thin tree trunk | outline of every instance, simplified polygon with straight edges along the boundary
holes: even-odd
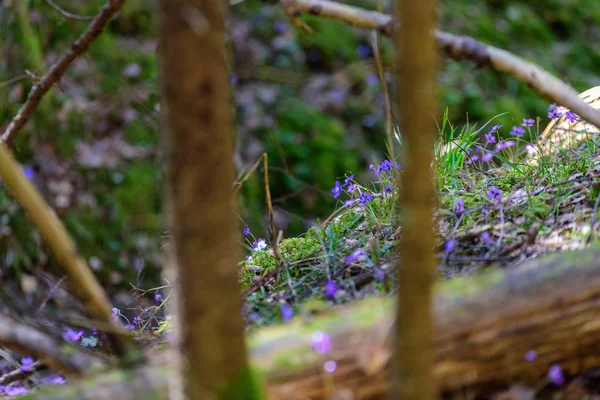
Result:
[[[437,397],[433,372],[431,297],[435,268],[433,253],[435,242],[432,224],[435,195],[431,174],[432,152],[437,134],[436,122],[437,112],[437,52],[434,34],[435,24],[435,0],[396,0],[396,16],[401,24],[394,34],[397,52],[397,103],[399,107],[400,125],[405,144],[400,189],[400,207],[403,231],[399,248],[400,258],[397,273],[400,284],[396,325],[394,368],[392,377],[393,397],[405,400],[432,400]]]
[[[233,144],[228,72],[226,68],[224,40],[226,3],[220,0],[160,0],[161,19],[159,53],[162,91],[165,121],[163,130],[166,141],[169,194],[171,244],[174,257],[177,296],[176,309],[179,323],[178,344],[182,361],[178,363],[183,389],[173,386],[172,398],[180,398],[182,389],[185,398],[207,400],[253,398],[255,391],[247,363],[237,266],[239,257],[233,208],[232,185],[234,176],[232,162]]]

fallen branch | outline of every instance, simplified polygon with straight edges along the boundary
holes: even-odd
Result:
[[[474,60],[479,68],[490,67],[497,71],[506,73],[526,84],[551,101],[566,107],[586,121],[600,128],[600,112],[591,107],[582,100],[574,89],[539,66],[529,62],[507,51],[484,44],[468,36],[461,36],[436,30],[435,34],[438,45],[446,54],[456,60],[465,59]],[[303,13],[325,17],[363,28],[374,29],[391,36],[394,26],[391,16],[353,6],[326,0],[279,0],[286,13],[292,20],[296,20]]]
[[[0,377],[0,386],[5,386],[11,383],[19,380],[23,380],[27,378],[39,370],[45,367],[41,361],[36,361],[28,365],[27,369],[19,368],[11,371],[1,376]]]
[[[98,15],[92,20],[87,29],[53,65],[50,69],[39,81],[32,89],[26,101],[0,137],[0,141],[5,143],[11,145],[19,130],[25,125],[43,97],[50,89],[62,76],[73,61],[80,55],[87,50],[92,42],[102,31],[122,6],[125,0],[108,0],[106,4]]]
[[[600,365],[600,324],[597,317],[600,309],[600,248],[591,248],[581,251],[564,253],[526,262],[522,266],[507,272],[495,270],[477,276],[442,282],[436,287],[434,345],[436,355],[434,373],[441,391],[448,394],[470,388],[473,395],[518,382],[533,384],[544,378],[550,366],[557,362],[567,374],[575,374]],[[269,400],[325,399],[331,388],[350,391],[356,399],[369,400],[387,398],[389,387],[389,337],[393,316],[393,298],[371,299],[308,321],[297,319],[287,324],[260,330],[250,338],[252,365],[264,379]],[[146,398],[133,391],[143,387],[144,394],[156,399],[167,399],[166,389],[170,372],[162,354],[157,357],[160,365],[140,368],[136,372],[116,371],[106,376],[73,383],[71,387],[51,388],[31,397],[38,399],[115,399]],[[311,335],[318,329],[332,336],[332,350],[324,357],[314,352],[310,345]],[[338,368],[331,375],[323,372],[324,360],[335,360]],[[526,361],[525,356],[531,349],[538,354],[534,361]],[[104,397],[104,391],[111,393],[114,397]]]
[[[67,273],[69,277],[69,284],[75,295],[86,307],[92,314],[114,327],[115,331],[125,331],[121,324],[112,318],[112,306],[98,281],[84,259],[78,252],[76,246],[60,220],[51,208],[47,205],[42,196],[30,180],[28,180],[22,168],[14,158],[6,145],[0,142],[0,181],[26,211],[45,242],[52,252],[58,263]],[[118,355],[124,355],[127,351],[127,341],[124,336],[109,334],[110,341]]]
[[[0,345],[10,350],[26,356],[30,356],[42,362],[47,366],[58,372],[69,375],[82,376],[98,369],[103,364],[98,360],[93,358],[80,352],[68,345],[62,346],[53,339],[46,335],[30,327],[18,323],[10,318],[0,315]],[[5,385],[19,378],[17,373],[14,370],[13,373],[0,377],[0,385]],[[31,371],[37,369],[37,362],[30,366]]]

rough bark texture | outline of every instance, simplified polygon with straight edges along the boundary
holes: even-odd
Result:
[[[252,398],[248,380],[247,363],[237,266],[239,257],[231,187],[234,176],[232,161],[233,148],[229,82],[229,76],[226,66],[224,40],[225,29],[224,20],[226,3],[220,0],[160,0],[161,19],[159,53],[163,102],[165,114],[164,135],[166,140],[172,246],[176,268],[177,314],[181,323],[178,340],[182,358],[180,369],[184,398],[208,400],[241,398],[230,390],[244,390],[248,399]],[[173,398],[180,398],[179,389],[174,385]]]
[[[457,393],[468,388],[473,396],[517,382],[537,385],[553,363],[559,363],[566,373],[575,374],[600,365],[600,272],[600,247],[565,253],[529,261],[513,271],[492,271],[473,277],[456,279],[436,285],[434,301],[434,338],[435,360],[433,371],[441,393]],[[383,399],[390,393],[388,379],[390,354],[388,340],[393,317],[393,300],[371,299],[306,322],[297,319],[285,325],[263,329],[251,337],[252,366],[264,379],[269,399],[285,400],[330,399],[331,388],[349,391],[360,400]],[[126,372],[96,381],[88,381],[72,384],[77,387],[113,392],[112,400],[130,398],[130,389],[143,387],[157,399],[167,399],[164,389],[170,379],[167,366],[160,366],[140,370],[142,374],[133,376]],[[317,330],[326,332],[332,336],[333,347],[327,358],[338,361],[338,369],[327,377],[322,371],[323,357],[311,350],[309,337]],[[41,399],[76,399],[69,395],[75,388],[48,388],[45,394],[30,397]],[[537,351],[537,358],[530,362],[524,359],[529,350]]]
[[[402,236],[399,247],[400,260],[396,268],[399,283],[394,364],[392,377],[393,387],[393,398],[431,400],[437,397],[432,371],[433,360],[432,335],[431,295],[436,265],[433,254],[435,240],[432,226],[435,195],[432,179],[432,153],[437,134],[436,120],[438,115],[437,92],[437,70],[438,64],[436,44],[434,36],[436,0],[396,0],[395,8],[400,24],[394,35],[397,57],[397,102],[399,107],[400,125],[404,143],[402,163],[403,167],[400,188],[400,213],[402,220]]]

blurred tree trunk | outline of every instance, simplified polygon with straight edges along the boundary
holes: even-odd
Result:
[[[437,50],[434,37],[435,19],[435,0],[396,0],[395,12],[400,24],[396,27],[394,36],[397,52],[397,102],[399,106],[400,125],[404,140],[404,149],[402,181],[400,187],[402,236],[400,246],[400,263],[396,269],[400,286],[396,324],[394,367],[392,382],[393,398],[430,400],[437,397],[433,373],[433,364],[431,294],[435,270],[433,254],[434,240],[432,221],[435,196],[431,170],[433,145],[436,137],[437,97]]]
[[[229,83],[224,44],[226,3],[220,0],[160,0],[161,19],[159,51],[164,120],[163,135],[166,141],[170,232],[177,296],[175,307],[179,322],[178,343],[182,359],[179,368],[183,388],[172,387],[171,398],[180,398],[182,390],[185,398],[206,400],[254,398],[254,384],[248,369],[237,267],[239,258],[232,192],[233,174],[232,156],[233,148]]]

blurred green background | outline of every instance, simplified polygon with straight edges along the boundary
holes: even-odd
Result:
[[[120,15],[72,67],[39,108],[16,142],[15,155],[69,228],[81,250],[105,284],[125,288],[129,283],[148,288],[158,283],[162,247],[168,240],[161,214],[163,184],[162,177],[157,71],[155,58],[156,2],[145,0],[128,0]],[[330,192],[335,180],[352,171],[363,183],[373,177],[367,166],[386,157],[382,97],[374,63],[371,32],[316,17],[304,16],[303,20],[315,31],[310,35],[291,26],[278,4],[247,0],[231,7],[229,47],[237,118],[235,163],[241,177],[266,150],[269,156],[270,183],[275,209],[275,221],[288,237],[299,234],[317,220],[326,218],[337,205]],[[582,91],[600,83],[600,2],[585,0],[494,1],[441,0],[439,16],[442,30],[471,36],[485,43],[503,48],[539,64]],[[41,76],[51,64],[87,26],[87,21],[67,18],[44,0],[11,0],[0,4],[0,127],[4,129],[26,97],[37,76]],[[440,77],[443,106],[448,108],[452,123],[482,123],[503,112],[497,123],[508,127],[526,117],[544,116],[548,102],[514,79],[489,70],[476,70],[471,62],[460,63],[445,59]],[[0,278],[55,271],[40,240],[17,205],[0,186]],[[266,222],[263,175],[258,171],[244,183],[239,202],[240,230],[247,225],[256,237],[265,235]],[[91,16],[98,12],[103,0],[72,1],[53,0],[54,4],[76,15]],[[382,39],[385,72],[391,77],[393,54],[390,40]],[[352,0],[352,4],[375,10],[376,1]]]

